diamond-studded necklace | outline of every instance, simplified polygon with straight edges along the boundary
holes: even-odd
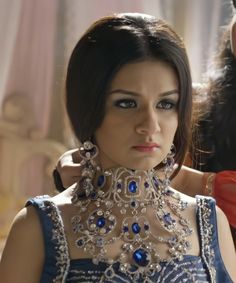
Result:
[[[146,171],[131,170],[120,167],[104,172],[98,171],[92,187],[87,178],[83,178],[73,192],[72,201],[78,208],[78,214],[72,217],[72,224],[73,230],[76,235],[76,246],[81,249],[93,259],[93,263],[97,264],[101,262],[104,262],[112,266],[113,262],[118,262],[120,271],[126,274],[136,280],[141,278],[145,281],[144,279],[159,271],[161,262],[170,262],[176,259],[181,260],[190,248],[190,243],[187,239],[193,232],[189,222],[183,215],[183,211],[187,208],[187,203],[181,200],[180,195],[164,185],[162,181],[156,176],[154,170]],[[116,258],[109,258],[110,245],[117,243],[121,243]],[[161,255],[159,247],[164,245],[165,256]],[[157,234],[156,230],[161,231],[162,234]]]

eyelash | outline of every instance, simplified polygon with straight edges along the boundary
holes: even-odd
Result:
[[[121,100],[117,100],[115,103],[115,106],[120,108],[127,109],[131,108],[135,108],[137,105],[136,101],[131,99],[119,99]]]
[[[158,103],[159,105],[164,104],[164,106],[158,108],[165,110],[170,110],[174,108],[176,108],[177,104],[177,102],[175,101],[165,100],[163,100]]]
[[[114,105],[119,108],[125,109],[136,108],[137,106],[137,102],[135,100],[129,99],[119,99],[121,100],[117,100]],[[156,108],[164,110],[170,110],[177,107],[177,103],[176,101],[172,101],[164,99],[165,100],[162,100],[158,103]]]

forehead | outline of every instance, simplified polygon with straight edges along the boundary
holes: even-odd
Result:
[[[111,83],[110,90],[113,90],[117,88],[130,88],[135,91],[135,90],[139,91],[151,89],[156,89],[162,91],[167,91],[171,89],[178,89],[178,78],[176,73],[173,67],[172,67],[167,63],[162,61],[154,60],[147,60],[139,62],[130,63],[123,66],[116,74],[113,79]]]

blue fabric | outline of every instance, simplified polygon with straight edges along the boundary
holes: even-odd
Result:
[[[50,203],[50,199],[48,195],[31,199],[27,201],[26,206],[33,205],[36,209],[38,213],[42,227],[45,247],[45,261],[41,278],[40,283],[59,282],[75,282],[82,283],[100,282],[109,283],[113,282],[122,283],[130,283],[134,281],[119,272],[119,264],[115,263],[112,267],[112,271],[111,271],[105,263],[101,263],[98,265],[93,264],[92,259],[86,259],[70,260],[68,265],[62,273],[64,273],[64,280],[59,274],[61,271],[57,261],[58,243],[53,237],[53,229],[55,228],[55,224],[51,217],[52,213],[52,208],[46,204]],[[183,260],[174,264],[168,263],[161,263],[162,268],[160,272],[154,274],[154,276],[150,277],[151,282],[169,283],[170,282],[211,282],[209,273],[202,255],[198,256],[186,255]],[[216,283],[233,283],[226,270],[220,254],[217,231],[217,227],[215,205],[215,201],[212,199],[208,199],[208,204],[212,212],[209,218],[209,223],[213,225],[211,247],[215,253],[214,264],[216,272]],[[109,279],[101,279],[105,272],[111,272],[115,272],[114,276],[110,282]],[[200,228],[200,216],[199,208],[197,208],[197,221],[199,230],[200,246],[202,243]],[[183,270],[188,270],[190,275],[192,274],[193,278],[192,280],[186,278],[186,274]],[[134,282],[144,282],[140,279]]]
[[[217,283],[224,282],[233,282],[230,278],[223,262],[220,251],[219,246],[217,229],[217,222],[215,205],[215,201],[213,198],[212,201],[209,203],[212,210],[211,224],[215,227],[212,239],[212,247],[215,253],[215,261],[216,273]]]
[[[52,278],[56,277],[57,271],[55,253],[55,247],[56,243],[52,240],[52,233],[53,223],[51,219],[49,217],[46,210],[45,204],[45,200],[50,199],[50,197],[46,195],[42,196],[41,196],[31,199],[29,199],[26,204],[26,206],[31,205],[33,205],[36,209],[39,216],[43,232],[44,239],[45,255],[45,260],[43,268],[43,270],[40,282],[44,283],[49,282],[47,283],[52,282]]]

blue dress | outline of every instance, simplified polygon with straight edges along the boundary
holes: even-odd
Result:
[[[43,232],[45,247],[45,260],[41,277],[40,283],[61,282],[70,282],[87,283],[96,282],[113,283],[115,282],[120,283],[143,282],[143,280],[134,281],[119,271],[119,263],[115,263],[110,266],[104,263],[94,264],[91,259],[80,259],[70,260],[63,222],[59,211],[57,207],[52,201],[49,196],[38,196],[27,201],[26,206],[33,205],[36,209],[39,216]],[[164,283],[176,282],[199,283],[209,282],[220,283],[233,283],[225,267],[221,257],[218,240],[215,204],[215,199],[197,196],[196,198],[197,204],[197,208],[196,212],[201,251],[199,256],[185,255],[182,261],[165,262],[161,263],[161,270],[157,272],[149,278],[149,282]]]

